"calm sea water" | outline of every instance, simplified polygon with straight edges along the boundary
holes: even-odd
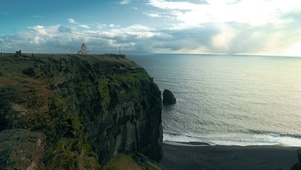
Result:
[[[301,58],[283,57],[241,56],[188,55],[146,55],[144,56],[126,56],[130,59],[145,68],[157,84],[162,92],[165,89],[170,89],[174,94],[177,99],[177,103],[172,106],[164,106],[162,115],[165,141],[177,141],[186,142],[191,141],[206,142],[211,144],[226,145],[268,145],[301,146]]]

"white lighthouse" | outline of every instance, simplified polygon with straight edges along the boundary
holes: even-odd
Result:
[[[88,54],[89,51],[87,51],[87,47],[85,43],[82,43],[81,47],[81,51],[78,51],[78,54],[82,54],[83,55]]]

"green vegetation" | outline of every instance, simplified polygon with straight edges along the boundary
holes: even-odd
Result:
[[[56,147],[57,152],[59,150],[65,149],[65,146],[68,141],[66,138],[62,138],[57,142]]]
[[[106,78],[101,78],[103,79],[99,79],[98,82],[98,90],[100,94],[102,100],[101,101],[102,106],[105,110],[109,104],[110,100],[109,88],[108,87],[109,82],[107,81],[110,81]]]
[[[93,153],[93,149],[92,148],[88,143],[83,143],[85,144],[82,144],[83,149],[85,149],[87,154],[89,155],[92,154]],[[91,156],[92,156],[93,155],[91,155]]]
[[[103,169],[106,170],[141,170],[148,169],[157,170],[161,170],[161,168],[154,162],[150,160],[146,157],[138,153],[133,153],[128,155],[124,154],[118,154],[113,157],[107,164]]]
[[[142,169],[134,160],[131,156],[126,155],[122,154],[119,154],[115,156],[114,157],[111,161],[110,159],[109,163],[102,169],[107,170],[142,170]]]
[[[84,119],[86,118],[83,117],[71,116],[72,126],[73,129],[77,130],[81,130],[82,126],[83,128]]]
[[[43,54],[32,57],[22,56],[18,58],[11,56],[4,56],[0,58],[0,130],[7,129],[25,129],[43,133],[46,137],[44,142],[46,147],[43,158],[46,169],[97,169],[107,163],[106,169],[145,169],[156,165],[150,161],[146,164],[137,163],[133,156],[118,154],[110,161],[114,154],[130,149],[141,150],[147,155],[149,150],[153,147],[161,147],[157,137],[146,135],[145,129],[157,131],[161,121],[152,118],[156,117],[160,118],[161,104],[159,91],[145,71],[134,63],[124,58],[101,55],[89,56],[67,55],[49,55]],[[149,102],[156,103],[151,106]],[[151,113],[152,117],[145,114]]]

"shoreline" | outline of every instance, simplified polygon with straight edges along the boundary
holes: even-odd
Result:
[[[179,146],[213,146],[209,144],[210,143],[202,142],[184,142],[168,141],[163,141],[163,144],[165,144]]]
[[[163,144],[165,144],[179,146],[216,146],[233,147],[275,147],[292,148],[300,148],[301,150],[301,146],[290,146],[278,144],[261,144],[247,145],[231,144],[233,145],[223,144],[217,144],[204,142],[194,141],[187,142],[175,141],[170,141],[166,140],[168,141],[163,141]]]
[[[184,143],[186,142],[175,142],[165,141],[163,145],[163,157],[160,162],[160,166],[164,169],[169,170],[169,169],[176,170],[186,169],[195,170],[193,169],[200,170],[220,169],[233,170],[243,169],[258,170],[262,169],[267,170],[276,170],[280,169],[287,170],[291,169],[294,165],[298,163],[298,159],[297,150],[301,148],[301,147],[289,147],[277,145],[245,146],[230,146],[214,145],[210,145],[206,143],[192,142]]]

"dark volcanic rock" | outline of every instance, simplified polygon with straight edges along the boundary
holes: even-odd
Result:
[[[163,103],[166,104],[171,104],[169,105],[174,104],[176,103],[176,99],[171,91],[167,89],[165,89],[163,93]]]

